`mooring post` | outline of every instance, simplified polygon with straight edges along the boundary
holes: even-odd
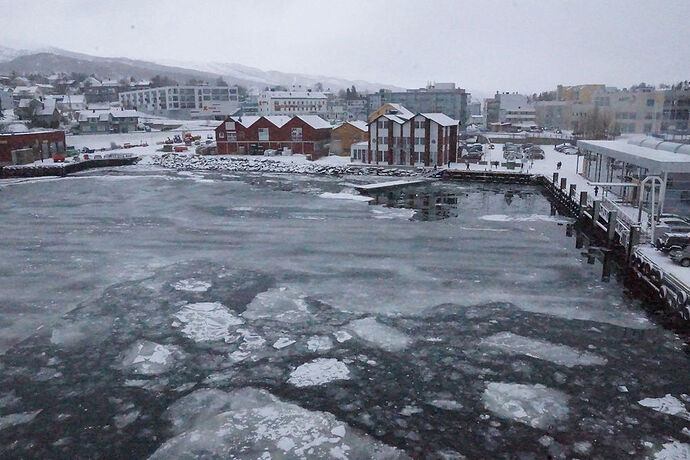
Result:
[[[599,218],[601,206],[601,201],[596,199],[593,203],[592,219],[592,223],[595,229],[597,225]]]
[[[570,186],[569,193],[569,197],[571,200],[574,199],[576,188],[576,184],[571,184]]]
[[[640,226],[631,226],[627,250],[628,262],[632,256],[634,247],[640,243]]]
[[[587,204],[587,193],[586,191],[582,191],[581,193],[580,191],[579,206],[579,217],[582,217],[584,209],[586,208]]]
[[[607,237],[609,242],[613,241],[615,234],[617,220],[617,216],[618,212],[615,210],[611,210],[608,215]]]
[[[559,173],[555,172],[554,171],[553,176],[552,185],[555,190],[556,185],[558,182],[559,177]]]
[[[561,178],[560,181],[560,189],[563,190],[566,188],[567,182],[567,178]]]

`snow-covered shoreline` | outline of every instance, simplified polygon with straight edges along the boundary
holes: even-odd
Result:
[[[283,161],[262,157],[240,157],[206,156],[187,154],[166,153],[161,155],[153,155],[148,162],[154,165],[177,170],[203,170],[237,172],[259,172],[305,174],[330,175],[336,176],[347,175],[372,175],[402,177],[415,177],[421,175],[419,171],[407,169],[350,164],[333,164],[317,162],[307,162],[303,163],[290,161]]]

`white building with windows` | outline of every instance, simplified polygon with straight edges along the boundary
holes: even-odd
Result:
[[[529,102],[527,96],[515,93],[509,93],[505,94],[500,94],[499,123],[510,123],[514,126],[523,127],[528,127],[536,125],[536,112],[534,104]]]
[[[261,115],[317,115],[326,117],[328,112],[328,99],[325,93],[310,91],[264,91],[258,97],[258,113]]]
[[[172,118],[185,119],[197,118],[212,119],[223,119],[234,114],[239,109],[238,90],[236,86],[169,86],[121,92],[119,96],[121,105],[126,109],[134,109],[140,112]]]

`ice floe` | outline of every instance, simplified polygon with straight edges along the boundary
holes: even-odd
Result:
[[[173,316],[178,320],[172,326],[182,326],[182,333],[189,338],[197,342],[226,340],[231,336],[230,327],[244,324],[243,320],[221,304],[216,302],[204,302],[186,305]]]
[[[362,319],[351,321],[346,328],[363,340],[390,352],[395,352],[403,350],[412,343],[412,338],[396,329],[383,324],[379,322],[373,317],[368,317]]]
[[[205,292],[211,288],[212,284],[208,282],[194,279],[190,278],[191,279],[184,279],[177,282],[172,286],[175,290],[191,292]]]
[[[227,393],[216,390],[199,390],[179,400],[170,407],[165,415],[171,422],[175,436],[165,442],[151,455],[150,459],[187,458],[314,458],[350,459],[371,458],[387,460],[408,458],[405,453],[361,433],[338,420],[330,412],[310,411],[294,404],[282,401],[266,391],[252,388],[243,388]]]
[[[0,431],[10,427],[30,422],[43,410],[37,410],[37,411],[21,413],[16,413],[0,416]]]
[[[143,340],[135,342],[125,353],[120,363],[123,368],[130,369],[137,374],[148,375],[156,375],[168,371],[174,364],[175,359],[182,356],[182,352],[178,347],[170,345],[162,345],[154,342]]]
[[[489,382],[482,396],[483,405],[490,411],[500,417],[517,421],[535,428],[546,429],[555,423],[566,419],[569,413],[568,402],[569,397],[560,391],[546,387],[540,384],[530,385],[510,383]]]
[[[310,351],[315,352],[327,351],[333,348],[333,343],[329,336],[313,336],[308,339],[307,343],[307,347]]]
[[[319,195],[319,197],[323,198],[344,200],[348,200],[365,202],[372,201],[374,198],[352,193],[340,192],[341,193],[324,192]]]
[[[270,319],[283,322],[303,322],[312,319],[312,316],[308,310],[304,295],[286,287],[280,287],[271,289],[267,291],[257,294],[242,315],[244,318],[252,320],[261,319]]]
[[[567,223],[571,222],[573,220],[560,216],[556,216],[535,214],[522,216],[512,216],[501,214],[496,214],[494,215],[485,215],[478,218],[482,220],[496,222],[517,222],[540,221],[552,222]]]
[[[274,342],[272,346],[276,349],[282,349],[295,343],[295,340],[289,339],[291,338],[281,337]]]
[[[325,384],[333,381],[350,379],[350,372],[346,364],[336,359],[328,358],[319,358],[299,366],[291,373],[288,382],[293,385],[299,387],[313,386]]]
[[[690,460],[690,444],[684,443],[674,440],[672,442],[664,443],[662,449],[654,454],[654,459],[659,460]]]
[[[455,411],[463,408],[462,404],[461,404],[454,400],[444,399],[434,399],[429,402],[429,404],[435,407],[446,410],[451,410]]]
[[[395,208],[381,205],[379,206],[373,206],[370,208],[374,218],[379,219],[394,219],[409,220],[413,218],[416,213],[416,209],[400,208]]]
[[[679,417],[690,421],[690,414],[683,403],[681,401],[670,394],[666,394],[664,397],[658,398],[646,398],[637,402],[641,405],[662,413]]]
[[[603,365],[607,363],[607,360],[595,354],[579,350],[568,346],[514,334],[510,332],[501,332],[480,340],[480,344],[511,354],[520,354],[539,359],[548,361],[568,367],[594,365]]]
[[[351,339],[352,337],[348,332],[341,330],[334,332],[334,335],[336,339],[339,343],[342,343],[347,341]]]

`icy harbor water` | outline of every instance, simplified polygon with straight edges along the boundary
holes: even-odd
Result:
[[[0,183],[0,230],[4,238],[0,270],[0,448],[1,458],[440,458],[687,458],[690,454],[690,359],[680,338],[648,321],[640,302],[631,298],[620,283],[601,283],[601,266],[591,265],[565,231],[568,219],[552,214],[550,204],[537,188],[467,184],[436,184],[387,192],[364,202],[351,186],[378,178],[201,173],[138,167],[94,172],[63,179]]]

